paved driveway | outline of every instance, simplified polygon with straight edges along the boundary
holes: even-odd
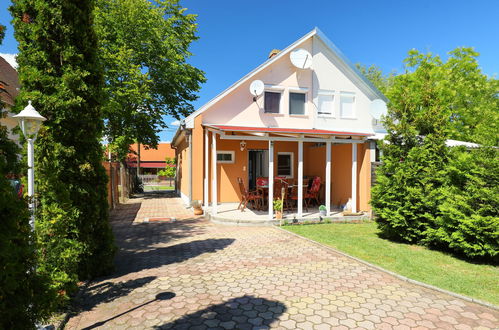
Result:
[[[149,216],[164,216],[164,204],[179,211],[179,200],[171,198],[147,198],[132,201],[113,214],[113,225],[120,250],[116,260],[117,270],[113,276],[91,283],[79,300],[81,312],[69,320],[66,328],[73,329],[109,328],[114,329],[262,329],[269,328],[296,329],[347,329],[351,328],[380,329],[447,329],[498,328],[499,313],[494,310],[405,282],[314,244],[274,228],[229,227],[213,225],[203,220],[182,219],[174,223],[132,223],[141,212],[148,211]]]

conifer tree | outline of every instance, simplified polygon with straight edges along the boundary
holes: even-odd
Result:
[[[36,221],[40,271],[48,273],[53,281],[53,288],[57,290],[61,298],[66,298],[68,291],[76,287],[77,280],[99,275],[111,270],[115,249],[108,219],[108,208],[106,196],[106,175],[101,163],[102,153],[100,142],[103,126],[101,106],[103,75],[96,56],[97,42],[93,27],[93,0],[14,0],[11,9],[16,38],[19,44],[19,54],[17,58],[22,89],[16,102],[17,112],[31,99],[35,108],[47,119],[40,131],[35,146],[35,158],[38,207]]]
[[[35,270],[35,253],[33,237],[29,223],[29,215],[27,202],[16,191],[17,185],[13,187],[7,177],[18,179],[20,168],[17,155],[20,150],[15,143],[8,139],[6,127],[0,125],[0,216],[2,227],[0,234],[0,329],[29,329],[34,327],[35,322],[44,318],[49,314],[53,292],[48,291],[47,279]],[[4,82],[0,80],[0,95],[7,92],[4,86]],[[0,44],[4,35],[5,27],[0,24]],[[0,117],[5,116],[5,112],[0,110]],[[0,109],[4,106],[0,100]]]

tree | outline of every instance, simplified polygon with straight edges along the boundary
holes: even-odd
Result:
[[[383,74],[382,70],[376,65],[372,65],[368,67],[357,62],[356,67],[360,72],[363,75],[370,81],[371,81],[376,88],[384,94],[388,91],[391,86],[392,86],[394,77],[395,77],[395,73],[393,72],[388,75]]]
[[[27,329],[34,328],[35,322],[47,317],[51,310],[50,300],[54,297],[54,292],[48,291],[47,278],[35,270],[36,258],[34,241],[29,224],[29,217],[28,206],[25,200],[17,195],[16,191],[8,180],[7,176],[14,177],[19,175],[20,166],[17,155],[20,150],[15,143],[8,139],[6,127],[0,125],[0,216],[2,224],[2,229],[0,235],[0,329]],[[4,35],[5,27],[0,24],[0,45]],[[5,116],[4,110],[0,110],[0,116]],[[0,95],[5,91],[0,87]],[[0,109],[4,106],[0,100]]]
[[[104,107],[105,127],[105,134],[110,138],[113,151],[119,160],[124,160],[129,152],[129,146],[136,142],[155,147],[159,140],[157,133],[166,126],[161,116],[170,115],[178,119],[189,114],[193,109],[189,102],[198,98],[194,93],[199,90],[200,84],[206,80],[202,71],[185,62],[191,54],[188,49],[190,44],[197,39],[196,32],[195,15],[185,13],[186,9],[181,7],[178,0],[159,0],[151,2],[147,0],[97,0],[96,19],[96,29],[99,39],[99,55],[104,66],[106,103]]]
[[[494,91],[497,81],[482,74],[476,60],[477,53],[467,47],[451,51],[448,61],[444,62],[437,56],[411,51],[406,61],[406,72],[395,77],[386,94],[390,101],[388,114],[383,121],[388,133],[382,146],[383,162],[377,173],[377,183],[372,192],[372,204],[378,226],[383,234],[390,238],[406,242],[427,244],[456,252],[471,258],[496,258],[499,253],[497,242],[499,226],[497,179],[497,152],[492,148],[483,147],[475,151],[446,148],[445,141],[451,138],[491,144],[497,143],[497,97]]]
[[[499,260],[499,184],[499,149],[490,147],[484,147],[467,150],[463,147],[450,150],[449,164],[446,171],[446,182],[445,189],[440,189],[442,200],[439,206],[435,222],[436,226],[427,230],[424,242],[429,245],[450,250],[456,253],[470,258],[486,260],[493,260],[497,264]]]
[[[433,225],[434,215],[438,207],[439,199],[437,192],[443,181],[443,171],[447,159],[445,141],[447,132],[446,111],[448,93],[444,85],[434,83],[442,80],[439,58],[423,55],[412,51],[406,61],[406,73],[395,77],[392,86],[387,92],[389,100],[389,111],[384,121],[388,134],[386,138],[387,142],[381,146],[383,153],[383,163],[377,174],[377,183],[372,192],[372,204],[378,226],[386,237],[408,242],[420,242],[424,237],[425,230]]]
[[[15,29],[15,36],[19,44],[19,76],[22,89],[16,101],[16,112],[31,100],[38,111],[47,118],[38,135],[35,153],[36,173],[39,205],[36,217],[36,229],[39,257],[39,271],[50,275],[53,289],[58,291],[60,300],[65,300],[68,293],[75,290],[78,279],[84,279],[103,274],[112,268],[114,251],[113,237],[108,220],[108,208],[106,194],[106,175],[102,164],[102,150],[100,143],[103,126],[101,107],[103,77],[97,56],[97,41],[93,28],[92,13],[94,2],[74,0],[15,0],[10,8]]]
[[[176,162],[175,158],[166,157],[166,165],[164,170],[162,170],[158,173],[160,176],[164,176],[170,178],[174,178],[176,175]]]

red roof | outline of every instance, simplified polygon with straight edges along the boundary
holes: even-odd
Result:
[[[258,132],[275,133],[287,133],[304,134],[327,135],[335,135],[366,136],[370,136],[374,134],[369,133],[347,132],[326,130],[320,129],[300,129],[290,128],[268,127],[248,127],[238,126],[216,125],[208,125],[211,127],[224,131]]]

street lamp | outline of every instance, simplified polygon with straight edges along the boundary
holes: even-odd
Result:
[[[17,119],[24,135],[28,142],[28,188],[29,206],[31,213],[30,224],[33,231],[34,229],[34,213],[35,209],[34,198],[34,142],[36,139],[37,134],[42,122],[47,119],[41,116],[31,104],[29,100],[29,104],[18,114],[12,117]]]

